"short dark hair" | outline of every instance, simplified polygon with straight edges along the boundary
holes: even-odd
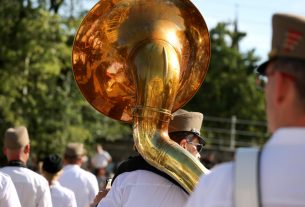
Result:
[[[70,156],[66,154],[64,154],[64,158],[67,163],[72,164],[76,164],[80,158],[81,160],[82,158],[82,156]]]
[[[43,164],[42,169],[47,172],[51,174],[55,174],[61,170],[63,166],[62,160],[59,155],[55,154],[51,154],[51,155],[46,156],[43,161]]]
[[[276,70],[283,71],[288,73],[292,75],[295,79],[295,86],[297,93],[299,97],[299,100],[303,107],[303,108],[305,112],[305,60],[298,59],[294,58],[288,58],[284,57],[286,58],[276,58],[273,62],[275,71]]]

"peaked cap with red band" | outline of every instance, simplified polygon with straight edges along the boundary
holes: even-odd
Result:
[[[270,61],[274,59],[279,57],[300,59],[305,61],[305,17],[288,14],[274,14],[273,16],[272,23],[273,27],[272,44],[271,52],[269,54],[269,60],[260,65],[257,69],[257,73],[264,74],[266,68]]]

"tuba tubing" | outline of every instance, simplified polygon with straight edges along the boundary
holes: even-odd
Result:
[[[195,158],[191,154],[169,138],[168,131],[168,127],[171,115],[171,111],[178,91],[179,81],[181,75],[178,55],[175,49],[165,41],[161,40],[151,40],[137,48],[132,55],[133,66],[135,77],[137,93],[137,105],[134,110],[133,123],[133,134],[135,145],[138,151],[148,163],[166,173],[176,180],[187,192],[191,192],[202,174],[207,172],[207,169]]]

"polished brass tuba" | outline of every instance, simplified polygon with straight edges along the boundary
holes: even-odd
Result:
[[[74,41],[72,58],[74,75],[79,88],[89,103],[98,111],[111,118],[127,122],[133,122],[133,135],[136,148],[146,161],[155,167],[168,174],[184,187],[186,191],[191,192],[201,175],[207,171],[201,163],[188,152],[170,139],[168,135],[168,125],[172,112],[183,106],[198,90],[207,72],[210,56],[210,45],[208,29],[201,14],[189,0],[101,0],[93,7],[81,23]]]

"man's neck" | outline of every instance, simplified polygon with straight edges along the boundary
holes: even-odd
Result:
[[[8,157],[8,162],[15,161],[19,161],[25,164],[26,164],[27,160],[27,159],[25,155],[24,156],[20,155],[12,155]]]
[[[290,105],[290,106],[283,109],[282,109],[280,114],[277,118],[277,128],[294,127],[305,127],[305,112],[298,107],[296,106]]]

